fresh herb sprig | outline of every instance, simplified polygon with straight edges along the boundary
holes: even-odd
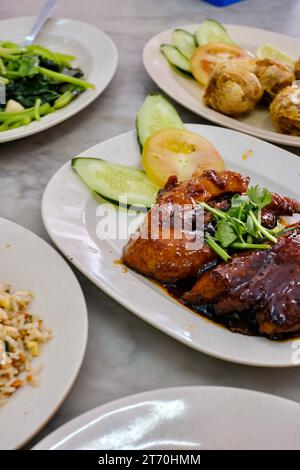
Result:
[[[249,187],[245,194],[239,195],[234,195],[231,200],[231,206],[226,212],[212,207],[204,202],[200,204],[204,209],[212,213],[216,222],[214,237],[208,233],[205,234],[205,239],[208,244],[224,261],[228,261],[231,257],[227,250],[236,249],[268,249],[270,245],[266,243],[267,240],[273,243],[277,243],[277,237],[269,230],[264,227],[261,223],[261,212],[264,207],[271,203],[272,199],[272,194],[265,188],[258,186]]]

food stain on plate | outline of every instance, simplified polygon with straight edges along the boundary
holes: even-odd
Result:
[[[122,267],[123,264],[121,259],[115,259],[114,261],[113,259],[113,264],[114,266],[118,266],[121,265]]]
[[[123,273],[127,273],[128,272],[128,268],[124,265],[121,259],[115,259],[113,262],[113,266],[120,266],[122,267],[122,271]]]
[[[253,156],[253,149],[250,148],[246,150],[242,155],[242,160],[246,161],[249,157]]]

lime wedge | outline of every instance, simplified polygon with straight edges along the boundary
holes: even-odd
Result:
[[[295,65],[295,60],[287,54],[284,52],[280,50],[269,44],[266,44],[259,47],[256,52],[256,56],[260,59],[268,58],[272,58],[280,60],[286,63],[292,67],[296,66]]]

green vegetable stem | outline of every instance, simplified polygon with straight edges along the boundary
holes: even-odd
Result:
[[[69,83],[71,83],[84,88],[88,88],[95,89],[95,86],[92,84],[83,80],[67,75],[47,69],[43,67],[38,67],[38,72],[47,77],[54,79],[54,80]]]
[[[23,111],[11,112],[0,106],[0,131],[10,130],[28,124],[34,120],[39,121],[41,117],[64,107],[87,89],[95,89],[94,85],[84,80],[82,71],[78,68],[71,65],[75,57],[71,55],[53,51],[43,46],[36,44],[24,47],[9,41],[0,41],[0,84],[6,84],[6,101],[12,100],[25,108]]]
[[[214,208],[203,202],[199,205],[214,216],[215,224],[215,230],[214,237],[207,233],[205,234],[205,238],[210,247],[225,261],[230,260],[230,255],[227,250],[238,249],[257,249],[261,250],[270,248],[270,243],[265,243],[266,239],[268,242],[277,243],[277,236],[261,224],[261,212],[264,207],[271,203],[272,199],[272,194],[265,188],[254,186],[249,188],[245,194],[239,195],[234,195],[231,200],[230,208],[226,211]]]

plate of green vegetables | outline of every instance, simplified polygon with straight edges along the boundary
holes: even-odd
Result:
[[[117,64],[117,51],[111,39],[101,31],[87,24],[67,19],[51,19],[47,23],[34,44],[27,46],[22,46],[22,40],[30,29],[34,20],[31,16],[0,21],[0,142],[13,140],[39,132],[63,121],[81,110],[92,102],[106,87],[111,80],[115,72]]]

